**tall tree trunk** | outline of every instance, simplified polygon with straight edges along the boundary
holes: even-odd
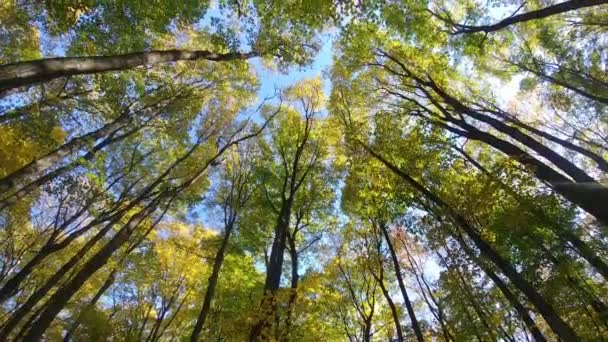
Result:
[[[481,306],[476,299],[477,295],[474,295],[468,283],[466,277],[462,273],[458,265],[454,265],[452,268],[456,273],[464,293],[472,307],[479,320],[485,329],[490,338],[490,340],[496,342],[497,339],[494,333],[494,329],[488,322],[487,316],[485,312]]]
[[[39,301],[47,295],[52,288],[56,286],[59,282],[72,268],[78,264],[82,259],[91,249],[94,245],[106,235],[112,227],[122,216],[116,218],[105,226],[90,239],[56,272],[40,287],[11,315],[9,319],[0,331],[0,340],[6,339],[12,331],[30,312]]]
[[[208,51],[168,50],[155,50],[144,52],[137,52],[128,54],[108,56],[78,57],[61,57],[44,59],[0,65],[0,97],[5,96],[22,88],[57,78],[85,74],[92,74],[110,71],[125,70],[141,66],[150,66],[165,63],[192,60],[207,60],[216,62],[249,59],[260,55],[255,52],[243,53],[233,52],[221,54]]]
[[[294,232],[293,236],[289,234],[288,239],[289,250],[291,265],[291,278],[290,289],[291,291],[287,305],[287,314],[285,327],[286,341],[290,340],[290,335],[291,331],[294,307],[296,303],[297,299],[297,293],[299,282],[299,276],[298,272],[299,266],[299,262],[298,253],[295,240],[296,240],[296,232]],[[297,223],[293,229],[297,228]]]
[[[446,93],[442,88],[431,79],[424,80],[413,74],[403,62],[380,49],[380,54],[394,62],[403,70],[404,74],[399,73],[385,66],[390,72],[399,77],[413,80],[419,85],[413,86],[422,92],[429,101],[444,115],[441,119],[462,128],[458,129],[442,121],[425,118],[430,122],[458,135],[472,139],[482,141],[523,164],[531,166],[537,178],[551,185],[554,190],[592,215],[603,224],[608,226],[608,210],[605,210],[603,203],[608,203],[608,188],[598,183],[582,170],[561,156],[517,129],[509,126],[489,116],[483,114],[465,105],[455,98]],[[486,132],[480,130],[466,122],[462,116],[466,116],[487,123],[499,131],[522,143],[553,163],[557,167],[572,177],[577,182],[572,181],[515,145]],[[403,94],[391,93],[422,108],[427,113],[433,113],[430,109]],[[462,118],[456,118],[432,95],[431,91],[440,97],[443,102],[451,107]]]
[[[214,263],[211,275],[209,276],[208,283],[202,307],[190,338],[190,342],[196,342],[199,340],[201,332],[211,307],[211,305],[215,292],[221,269],[225,256],[230,236],[234,227],[234,221],[233,219],[226,228],[219,248],[215,256]]]
[[[274,308],[276,305],[274,298],[275,293],[279,290],[283,264],[285,247],[286,246],[289,223],[291,215],[291,208],[293,200],[289,197],[283,201],[278,217],[270,256],[267,267],[264,288],[264,296],[261,305],[261,320],[253,326],[249,337],[250,341],[260,341],[265,330],[269,329],[269,321],[274,315]]]
[[[32,342],[39,341],[56,316],[73,296],[91,276],[104,266],[116,250],[117,250],[126,243],[139,225],[150,215],[155,211],[159,204],[157,199],[136,214],[115,234],[111,240],[107,243],[85,263],[75,276],[54,293],[50,298],[46,307],[24,336],[23,341]]]
[[[541,71],[540,68],[536,69],[527,66],[522,63],[518,63],[510,60],[506,60],[506,62],[521,69],[522,70],[533,74],[538,77],[542,80],[555,84],[572,91],[582,96],[595,101],[599,102],[603,104],[608,105],[608,98],[606,97],[596,95],[589,92],[583,89],[577,87],[569,83],[562,78],[561,80],[556,77],[549,75],[545,72]]]
[[[526,297],[535,307],[543,317],[552,330],[561,338],[568,341],[581,341],[575,332],[555,311],[551,305],[545,299],[527,280],[520,275],[514,267],[488,244],[481,236],[468,222],[465,218],[453,210],[449,205],[410,176],[389,162],[361,141],[357,142],[368,151],[371,155],[382,163],[390,170],[409,184],[418,192],[435,205],[445,211],[473,242],[482,255],[499,269]]]
[[[414,331],[419,342],[424,342],[424,337],[411,302],[407,292],[401,271],[401,267],[395,250],[389,235],[386,225],[380,224],[381,229],[385,240],[389,249],[390,254],[398,284],[402,294],[407,311],[411,321],[412,327]]]
[[[608,265],[593,250],[593,249],[572,231],[562,227],[550,217],[540,208],[534,202],[527,199],[522,196],[509,186],[498,179],[462,149],[453,147],[464,156],[464,158],[485,175],[500,186],[504,190],[519,203],[527,205],[532,213],[544,222],[550,225],[554,233],[562,240],[571,244],[580,256],[588,262],[598,272],[608,281]]]
[[[373,266],[370,266],[370,272],[375,279],[379,286],[383,295],[389,306],[393,320],[398,341],[401,342],[405,341],[403,335],[402,329],[398,312],[395,304],[385,284],[384,279],[384,266],[381,258],[378,266],[379,270],[379,275],[376,275],[373,269]],[[378,257],[380,258],[381,243],[379,242],[377,246]]]
[[[516,15],[511,16],[494,24],[486,25],[473,26],[454,23],[449,23],[455,26],[452,34],[467,34],[481,32],[489,33],[500,30],[512,25],[529,21],[542,19],[548,17],[588,7],[596,6],[607,3],[608,1],[604,0],[570,0],[536,10]]]
[[[558,153],[516,128],[508,125],[499,120],[484,114],[464,104],[457,99],[448,94],[432,80],[428,81],[423,81],[419,79],[419,82],[428,86],[446,102],[450,106],[459,113],[470,117],[485,123],[508,136],[530,148],[544,158],[548,160],[577,182],[579,182],[603,188],[603,185],[598,183],[583,170],[569,161]],[[447,119],[462,127],[473,127],[461,120]],[[435,100],[435,106],[442,107]],[[427,91],[430,100],[432,97]]]
[[[30,182],[8,196],[3,196],[3,198],[0,202],[0,210],[1,210],[13,204],[33,191],[61,176],[73,170],[79,166],[81,162],[79,159],[76,159]],[[134,134],[143,128],[145,125],[140,125],[135,128],[123,134],[116,136],[115,135],[118,131],[111,132],[105,139],[95,146],[82,157],[82,160],[88,162],[92,161],[97,153],[104,148],[112,144],[120,141]],[[28,172],[26,172],[21,176],[16,176],[15,179],[7,181],[9,188],[26,179],[23,177],[29,177]],[[44,170],[37,170],[34,174],[38,173]],[[59,160],[51,162],[54,163]]]
[[[459,238],[460,244],[465,252],[488,276],[494,283],[516,311],[537,342],[543,342],[547,341],[532,318],[529,312],[499,276],[489,267],[482,261],[477,258],[474,253],[462,238]]]
[[[81,310],[73,324],[70,327],[63,338],[63,342],[69,342],[71,339],[73,334],[79,327],[82,316],[85,312],[87,310],[93,309],[101,297],[108,289],[113,283],[116,277],[117,269],[113,269],[110,273],[100,288],[85,308]]]
[[[593,184],[583,183],[575,183],[570,180],[516,146],[504,140],[498,138],[488,133],[479,130],[469,125],[462,124],[467,131],[458,131],[458,133],[470,139],[484,142],[523,164],[528,165],[532,167],[532,171],[538,179],[548,183],[555,191],[593,216],[604,225],[608,227],[608,210],[605,210],[604,203],[608,203],[608,193],[603,186],[597,187]]]
[[[117,133],[128,123],[130,116],[126,111],[113,121],[96,130],[79,137],[74,138],[58,148],[35,160],[1,179],[0,180],[0,193],[5,193],[12,189],[19,184],[24,183],[27,178],[37,175],[54,166],[65,157],[71,154],[77,153],[81,149],[89,144],[99,139],[111,136]]]
[[[445,341],[450,341],[455,340],[451,333],[448,322],[446,322],[443,307],[439,300],[435,296],[430,286],[425,278],[423,270],[418,266],[410,252],[406,241],[401,240],[403,246],[409,263],[420,289],[423,299],[430,311],[440,324]]]

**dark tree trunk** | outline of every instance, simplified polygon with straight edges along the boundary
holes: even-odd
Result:
[[[482,173],[496,182],[519,203],[529,206],[531,212],[540,219],[547,223],[552,227],[552,231],[563,241],[571,243],[581,257],[582,257],[598,272],[608,281],[608,265],[594,252],[592,248],[573,232],[560,226],[540,208],[530,201],[524,198],[510,187],[499,180],[474,159],[463,150],[459,148],[455,147],[464,157],[468,161]]]
[[[52,58],[8,64],[0,66],[0,97],[5,96],[21,88],[63,77],[86,74],[92,74],[110,71],[125,70],[141,66],[150,66],[165,63],[190,60],[206,60],[219,62],[225,61],[250,59],[260,54],[254,52],[244,53],[233,52],[221,54],[205,51],[167,50],[165,51],[156,50],[145,52],[139,52],[121,55],[84,57],[66,57]]]
[[[484,142],[523,164],[531,166],[537,178],[548,183],[555,191],[593,216],[601,223],[608,226],[608,210],[605,210],[604,203],[608,203],[608,191],[602,186],[597,187],[593,184],[573,182],[516,146],[504,140],[502,140],[488,133],[479,130],[469,125],[465,125],[466,131],[459,131],[459,133],[468,138]]]
[[[268,262],[264,287],[264,297],[261,304],[262,314],[261,312],[262,320],[253,326],[249,337],[250,341],[259,341],[264,331],[268,329],[270,317],[265,316],[273,316],[275,303],[274,298],[275,293],[279,290],[288,231],[291,214],[292,199],[290,197],[283,201],[276,224],[274,237],[271,249],[271,253]]]
[[[592,94],[584,90],[570,84],[566,80],[561,80],[556,77],[551,76],[540,70],[534,69],[525,65],[521,63],[516,63],[512,61],[507,62],[525,71],[533,74],[538,77],[542,80],[555,84],[572,91],[582,96],[595,101],[599,102],[603,104],[608,105],[608,98]]]
[[[490,326],[488,322],[486,313],[476,299],[477,295],[474,295],[465,278],[466,278],[456,264],[453,268],[459,279],[462,289],[473,309],[479,320],[484,327],[491,340],[495,342],[498,341],[494,333],[494,328]]]
[[[462,247],[466,254],[481,267],[486,274],[494,283],[516,311],[537,342],[543,342],[547,341],[532,318],[529,312],[499,276],[489,267],[482,261],[478,260],[473,252],[463,239],[459,239]]]
[[[23,338],[23,341],[33,342],[39,341],[56,316],[65,306],[72,297],[92,275],[104,266],[116,250],[117,250],[127,242],[137,227],[150,215],[155,211],[158,205],[158,201],[154,201],[132,217],[114,236],[111,240],[107,243],[84,264],[79,272],[51,296],[46,307],[30,328]]]
[[[14,172],[6,176],[0,180],[0,193],[5,193],[12,189],[19,184],[23,183],[28,178],[37,175],[54,166],[65,157],[71,154],[77,153],[81,149],[89,144],[99,139],[111,136],[116,133],[126,125],[130,117],[129,113],[124,113],[113,121],[94,131],[73,139],[48,154],[33,161]]]
[[[204,299],[202,307],[198,317],[190,339],[191,342],[196,342],[199,340],[201,332],[211,307],[211,305],[215,292],[221,269],[225,256],[230,236],[234,227],[234,220],[226,228],[219,248],[215,256],[212,273],[209,277]]]
[[[435,205],[445,211],[473,242],[482,255],[499,269],[513,284],[516,288],[520,290],[539,312],[554,332],[561,338],[567,341],[580,341],[580,339],[569,325],[558,315],[550,304],[545,299],[529,282],[520,275],[514,267],[488,244],[474,228],[470,225],[466,219],[452,209],[449,205],[410,176],[389,162],[366,145],[359,142],[370,154],[381,162],[389,169],[409,184]]]
[[[293,236],[288,236],[289,251],[291,264],[291,278],[290,289],[291,291],[287,305],[287,314],[285,326],[286,341],[290,340],[289,334],[291,333],[292,322],[294,306],[295,306],[297,299],[297,291],[299,283],[299,273],[298,275],[299,263],[298,252],[296,246],[296,232],[294,232]],[[294,231],[297,227],[297,223],[294,229]]]
[[[80,324],[80,320],[82,315],[86,310],[93,309],[101,297],[108,289],[113,283],[116,277],[117,269],[113,269],[110,273],[100,288],[85,308],[82,310],[66,333],[63,339],[63,342],[69,342],[73,334],[78,328]]]
[[[389,249],[390,254],[398,284],[402,294],[406,308],[412,324],[413,329],[419,342],[424,342],[423,334],[418,321],[415,315],[415,312],[407,292],[401,271],[401,267],[395,250],[389,235],[386,225],[381,224],[381,229],[385,240]]]
[[[503,29],[511,25],[525,22],[533,20],[537,20],[571,11],[603,4],[608,2],[605,0],[570,0],[536,10],[524,13],[518,15],[514,15],[502,20],[495,24],[487,25],[472,26],[453,23],[455,31],[451,34],[467,34],[481,32],[489,33]]]
[[[403,336],[402,330],[397,309],[384,283],[379,281],[379,285],[384,296],[389,306],[391,313],[395,326],[397,337],[397,341],[402,342],[404,341]]]

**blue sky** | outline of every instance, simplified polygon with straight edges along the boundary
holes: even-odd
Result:
[[[325,34],[322,40],[323,44],[319,52],[311,65],[304,68],[293,67],[284,73],[270,69],[264,66],[260,58],[250,61],[259,77],[261,84],[259,94],[260,100],[267,96],[271,96],[275,93],[275,88],[282,89],[292,85],[301,80],[313,78],[321,74],[330,67],[332,60],[332,48],[333,36],[329,34]],[[329,96],[331,89],[331,84],[328,78],[324,78],[324,93]]]

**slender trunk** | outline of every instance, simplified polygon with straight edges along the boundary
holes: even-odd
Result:
[[[125,112],[113,121],[96,130],[79,137],[74,138],[67,143],[26,165],[1,179],[0,182],[0,193],[5,193],[12,189],[19,184],[23,183],[28,178],[38,174],[52,167],[68,155],[76,153],[81,149],[91,143],[99,139],[116,134],[119,130],[123,128],[128,121],[130,117],[129,113]]]
[[[427,82],[423,81],[420,82],[428,86],[444,100],[449,105],[460,114],[465,115],[485,123],[491,126],[500,132],[518,141],[528,147],[553,164],[577,182],[579,182],[601,188],[605,188],[598,183],[583,170],[575,165],[555,151],[544,145],[528,135],[516,128],[508,125],[499,120],[479,112],[465,105],[455,98],[448,94],[432,80]],[[468,124],[461,120],[456,120],[450,117],[447,120],[451,121],[465,129],[469,128],[474,129],[476,128]],[[607,193],[608,189],[604,189]],[[438,105],[435,100],[435,105]]]
[[[403,335],[402,329],[398,313],[396,306],[384,282],[384,270],[381,262],[379,266],[380,270],[380,275],[378,276],[370,269],[372,274],[377,281],[383,295],[389,306],[393,320],[395,325],[395,329],[398,341],[401,342],[405,341]]]
[[[291,292],[289,298],[287,306],[286,328],[285,331],[286,335],[286,340],[289,341],[290,339],[289,335],[291,331],[292,322],[293,316],[293,312],[297,299],[297,291],[299,283],[299,278],[298,269],[299,267],[298,254],[295,241],[296,237],[294,232],[294,236],[289,236],[288,238],[290,259],[291,263],[291,281],[290,288]]]
[[[462,247],[466,254],[482,268],[484,272],[494,283],[516,311],[537,342],[543,342],[547,341],[530,315],[529,311],[524,306],[517,297],[494,271],[482,261],[478,259],[470,248],[463,239],[459,239]]]
[[[476,299],[477,296],[473,294],[465,278],[457,265],[453,267],[455,271],[462,287],[462,289],[472,307],[480,322],[481,322],[490,338],[493,342],[498,340],[494,334],[494,328],[489,325],[486,314],[479,304]]]
[[[13,204],[20,199],[28,195],[28,194],[60,176],[65,174],[73,170],[81,164],[80,160],[74,160],[30,182],[26,185],[22,187],[17,191],[3,198],[0,202],[0,210],[1,210]],[[82,160],[88,162],[93,160],[97,152],[112,144],[120,141],[132,135],[142,129],[145,125],[141,125],[119,136],[114,136],[118,131],[111,132],[104,140],[95,146],[83,156]],[[13,181],[10,181],[11,187],[17,184]],[[21,178],[18,182],[24,178]]]
[[[509,186],[496,178],[480,164],[463,150],[457,147],[454,148],[464,156],[464,158],[468,161],[487,177],[498,183],[499,186],[520,203],[527,205],[532,213],[544,222],[548,223],[551,227],[553,232],[564,241],[570,243],[581,257],[587,261],[598,272],[608,281],[608,264],[605,263],[602,258],[597,255],[589,245],[582,240],[573,232],[562,227],[551,218],[540,208],[533,202],[523,197]]]
[[[6,339],[12,331],[25,317],[40,300],[45,297],[52,288],[56,286],[59,282],[74,266],[78,264],[97,242],[103,238],[113,225],[120,218],[116,218],[115,221],[110,222],[89,240],[84,246],[79,249],[77,253],[73,256],[39,288],[28,298],[26,302],[17,309],[11,316],[0,332],[0,340]]]
[[[371,155],[382,163],[389,169],[408,183],[417,191],[434,204],[445,211],[464,232],[468,235],[482,255],[494,264],[527,298],[535,307],[543,317],[547,323],[558,336],[568,341],[580,341],[574,330],[557,314],[551,305],[545,299],[527,280],[520,275],[514,267],[486,242],[476,230],[470,225],[466,219],[452,209],[449,205],[410,176],[389,162],[366,145],[359,142]]]
[[[84,214],[89,207],[91,203],[89,203],[67,220],[58,228],[54,231],[45,244],[32,259],[31,259],[10,279],[4,284],[0,290],[0,303],[2,303],[15,294],[18,290],[21,284],[41,262],[49,256],[65,248],[78,237],[82,235],[101,222],[101,219],[95,219],[84,227],[72,233],[59,242],[55,240],[58,234]],[[123,209],[111,216],[122,216]],[[108,218],[105,214],[100,217]]]
[[[517,63],[512,61],[506,61],[510,64],[535,75],[541,79],[554,84],[558,85],[574,92],[582,96],[587,98],[604,104],[608,104],[608,98],[592,94],[582,89],[576,87],[570,84],[564,80],[560,80],[539,70],[534,69],[525,65],[521,63]],[[589,158],[596,159],[590,156]],[[602,168],[603,171],[608,171],[606,170]]]
[[[250,59],[259,55],[255,52],[243,53],[233,52],[221,54],[205,51],[169,50],[164,51],[158,50],[132,53],[128,54],[108,56],[78,57],[59,57],[0,65],[0,97],[5,96],[21,88],[48,81],[56,78],[121,70],[125,70],[141,66],[151,66],[164,63],[192,60],[206,60],[220,62],[225,61]]]
[[[69,342],[73,334],[78,328],[80,324],[80,320],[82,316],[86,310],[93,309],[101,297],[108,289],[113,283],[115,280],[117,269],[113,269],[110,273],[100,288],[88,304],[78,315],[76,319],[66,333],[63,339],[63,342]]]
[[[85,263],[78,273],[51,296],[46,307],[24,336],[23,341],[39,341],[56,316],[73,296],[92,275],[104,266],[116,250],[117,250],[127,242],[137,227],[150,215],[154,212],[159,204],[157,199],[132,217],[114,236],[111,240],[107,243]]]
[[[434,294],[430,286],[425,278],[423,270],[416,263],[407,246],[407,241],[401,240],[403,246],[409,263],[420,289],[422,296],[430,311],[440,324],[445,340],[450,341],[454,339],[448,327],[448,324],[445,320],[444,312],[441,304]]]
[[[222,241],[218,250],[216,253],[212,273],[209,277],[204,299],[203,304],[196,323],[190,338],[190,342],[196,342],[199,340],[201,332],[211,307],[211,305],[215,292],[220,272],[225,256],[230,236],[234,226],[234,221],[232,221],[229,226],[226,227]]]
[[[382,224],[381,229],[385,240],[389,249],[395,273],[398,283],[400,289],[403,297],[406,308],[412,324],[413,329],[419,342],[424,342],[423,334],[415,314],[412,304],[408,295],[402,275],[399,261],[395,250],[389,235],[386,225]]]
[[[454,24],[454,32],[451,34],[468,34],[480,32],[488,33],[500,30],[512,25],[529,21],[542,19],[551,16],[588,7],[596,6],[607,3],[608,1],[604,0],[570,0],[546,7],[517,15],[513,15],[494,24],[474,26],[458,24]]]

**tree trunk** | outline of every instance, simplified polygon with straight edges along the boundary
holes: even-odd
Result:
[[[498,180],[493,175],[462,149],[455,147],[464,157],[468,161],[482,173],[494,181],[517,201],[522,204],[529,206],[531,212],[540,219],[547,223],[552,227],[552,231],[563,241],[571,243],[581,257],[587,261],[598,272],[608,281],[608,265],[593,250],[589,245],[582,240],[573,232],[560,226],[551,218],[547,216],[545,212],[534,203],[524,198],[509,186]]]
[[[467,221],[466,219],[456,212],[444,201],[419,183],[409,175],[398,168],[389,162],[366,145],[359,141],[359,144],[367,150],[371,155],[382,163],[390,170],[410,184],[415,190],[419,192],[438,207],[444,210],[467,235],[471,239],[482,255],[494,264],[513,284],[517,288],[521,291],[540,313],[551,328],[559,337],[567,341],[580,341],[580,339],[569,325],[558,315],[550,304],[534,288],[527,280],[523,278],[511,264],[493,249]]]
[[[63,338],[63,342],[69,342],[73,334],[78,328],[80,324],[81,315],[86,311],[84,310],[93,309],[101,297],[113,283],[116,277],[117,269],[113,269],[110,273],[100,288],[88,304],[79,314],[74,322],[68,330]]]
[[[406,308],[412,324],[413,329],[419,342],[424,342],[424,337],[417,319],[411,302],[407,293],[407,290],[402,276],[400,264],[396,253],[388,232],[386,225],[381,224],[381,229],[385,240],[389,249],[394,269],[395,274],[403,297]]]
[[[48,154],[33,161],[0,180],[0,193],[5,193],[12,189],[19,184],[23,183],[28,178],[38,174],[52,167],[68,155],[76,153],[81,149],[89,144],[99,139],[115,134],[126,125],[130,118],[129,113],[124,113],[113,121],[94,131],[73,139]]]
[[[0,97],[5,96],[21,88],[52,80],[56,78],[121,70],[125,70],[141,66],[151,66],[163,63],[192,60],[207,60],[216,62],[249,59],[260,55],[255,52],[243,53],[233,52],[220,54],[207,51],[169,50],[164,51],[158,50],[132,53],[128,54],[108,56],[78,57],[60,57],[13,63],[0,66]]]
[[[285,327],[286,341],[290,341],[290,335],[292,324],[294,306],[295,306],[297,299],[297,291],[299,283],[299,276],[298,272],[299,266],[298,252],[296,246],[296,232],[294,232],[293,236],[288,236],[289,251],[291,264],[291,281],[290,288],[291,292],[289,298],[287,306],[287,314]],[[297,228],[297,223],[295,228],[293,229]]]
[[[275,233],[271,250],[269,261],[267,267],[264,288],[264,297],[261,304],[261,320],[252,327],[249,338],[250,341],[259,341],[262,336],[263,332],[269,328],[269,320],[274,314],[274,307],[276,304],[273,298],[280,285],[285,249],[291,213],[292,200],[291,197],[284,200],[280,210],[275,229]]]
[[[608,191],[604,186],[598,183],[584,171],[551,149],[514,127],[512,127],[494,118],[479,112],[465,105],[455,98],[451,96],[438,86],[434,81],[430,80],[429,82],[419,81],[419,82],[428,86],[434,90],[444,101],[460,114],[465,115],[485,123],[508,136],[530,148],[544,158],[548,160],[577,182],[584,183]],[[466,123],[462,120],[457,120],[450,117],[448,120],[468,130],[466,127],[476,128]],[[439,106],[435,101],[435,106]]]
[[[458,132],[467,138],[484,142],[523,164],[531,166],[537,178],[548,183],[555,191],[593,216],[604,225],[608,226],[608,210],[605,210],[604,203],[608,203],[608,192],[603,186],[597,187],[592,184],[573,182],[516,146],[504,140],[502,140],[488,133],[479,130],[469,125],[465,125],[464,129],[471,130],[466,132],[460,131]]]
[[[404,339],[401,325],[397,309],[395,304],[391,297],[389,292],[385,285],[384,280],[384,271],[382,261],[379,265],[380,270],[380,274],[378,277],[370,268],[370,271],[376,280],[380,288],[383,295],[389,306],[393,320],[395,325],[395,329],[398,341],[401,342],[405,341]]]
[[[92,275],[104,266],[116,250],[117,250],[127,242],[137,227],[150,215],[154,212],[159,204],[157,199],[136,214],[115,234],[111,240],[107,243],[84,264],[78,273],[51,296],[46,307],[24,336],[23,341],[32,342],[39,341],[56,316],[65,306],[72,297]]]
[[[234,226],[234,221],[232,221],[229,226],[226,227],[223,238],[221,242],[220,247],[216,253],[213,266],[212,273],[209,277],[204,299],[202,307],[198,317],[190,339],[191,342],[196,342],[199,340],[201,332],[207,317],[210,310],[220,272],[225,256],[230,236]]]
[[[570,0],[550,6],[517,15],[513,15],[494,24],[486,25],[473,26],[458,24],[454,24],[456,30],[451,34],[467,34],[481,32],[489,33],[503,29],[511,25],[525,22],[533,20],[537,20],[567,12],[603,4],[608,2],[605,0]]]
[[[478,266],[482,268],[484,272],[494,283],[516,311],[537,342],[543,342],[547,341],[530,315],[529,311],[522,304],[517,297],[508,287],[496,273],[482,261],[478,259],[470,248],[463,239],[459,239],[462,247],[465,252]]]

